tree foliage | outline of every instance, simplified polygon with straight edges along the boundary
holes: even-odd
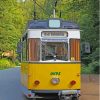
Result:
[[[29,2],[25,3],[19,3],[14,0],[1,0],[0,3],[0,13],[1,11],[0,18],[0,51],[13,50],[17,49],[16,48],[16,45],[20,37],[23,32],[25,26],[28,20],[31,19],[32,15],[32,10],[34,9],[30,8],[30,4],[32,8],[32,3]]]

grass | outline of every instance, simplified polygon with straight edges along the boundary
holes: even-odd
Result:
[[[89,66],[84,67],[86,66],[82,66],[81,69],[81,73],[84,74],[91,74],[92,72],[91,67]]]
[[[2,59],[0,59],[0,70],[11,68],[15,67],[17,65],[10,60],[5,58]]]

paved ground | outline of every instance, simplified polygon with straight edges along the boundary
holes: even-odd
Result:
[[[18,68],[12,68],[14,69],[2,70],[0,72],[0,100],[27,100],[22,94],[21,90],[20,81],[20,74],[19,70],[21,69]],[[99,87],[100,85],[98,81],[98,75],[90,75],[92,76],[87,75],[83,75],[82,78],[82,95],[80,99],[81,100],[98,100],[100,99],[99,96]]]
[[[81,100],[100,100],[100,95],[99,88],[100,90],[99,76],[97,75],[83,75],[82,78],[82,93]]]
[[[21,92],[20,83],[20,77],[19,68],[15,68],[13,69],[5,70],[1,70],[0,73],[0,100],[24,100],[24,99]]]

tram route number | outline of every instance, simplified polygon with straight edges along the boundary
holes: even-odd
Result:
[[[61,75],[61,72],[51,72],[50,75]]]

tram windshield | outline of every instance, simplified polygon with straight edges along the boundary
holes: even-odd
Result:
[[[50,61],[48,60],[53,61],[67,61],[68,59],[67,52],[68,54],[68,47],[66,42],[42,42],[42,61]]]

